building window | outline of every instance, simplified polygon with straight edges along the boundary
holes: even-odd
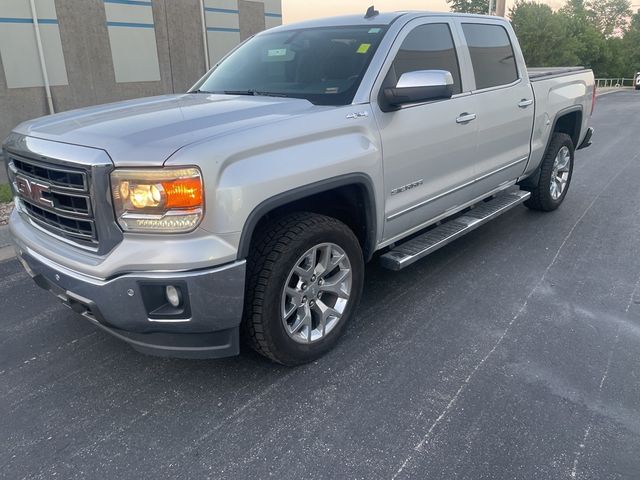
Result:
[[[210,65],[215,64],[240,43],[239,9],[237,0],[205,0],[205,16],[207,32],[207,36]]]
[[[9,2],[0,0],[0,54],[8,88],[44,87],[44,78],[38,52],[31,9],[28,1],[16,2]],[[42,0],[37,3],[38,24],[42,42],[42,46],[50,85],[67,85],[68,81],[57,16],[54,0]]]
[[[152,4],[150,0],[134,0],[130,1],[116,0],[104,0],[107,25],[116,81],[117,83],[155,81],[160,81],[160,74]]]

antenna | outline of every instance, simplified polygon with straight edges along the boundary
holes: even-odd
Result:
[[[374,17],[378,15],[379,15],[379,11],[375,10],[374,6],[373,5],[368,8],[364,18],[366,19]]]

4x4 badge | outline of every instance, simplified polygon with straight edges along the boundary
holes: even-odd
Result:
[[[347,119],[354,119],[362,117],[368,117],[368,113],[367,111],[364,111],[360,112],[356,112],[348,114],[346,116]]]

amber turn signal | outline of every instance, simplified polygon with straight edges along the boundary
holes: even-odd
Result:
[[[201,179],[199,178],[193,178],[181,179],[168,182],[162,182],[162,186],[166,197],[166,208],[192,208],[202,206],[202,200],[203,196]]]

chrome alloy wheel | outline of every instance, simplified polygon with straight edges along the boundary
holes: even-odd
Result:
[[[569,177],[571,157],[571,153],[567,146],[563,146],[558,152],[554,161],[551,177],[550,190],[550,194],[553,200],[558,200],[562,195],[566,188]]]
[[[348,257],[342,248],[332,243],[322,243],[311,248],[298,259],[288,276],[282,296],[281,307],[281,317],[286,332],[295,341],[301,343],[312,343],[320,340],[332,331],[340,321],[346,309],[352,290],[352,268]]]

